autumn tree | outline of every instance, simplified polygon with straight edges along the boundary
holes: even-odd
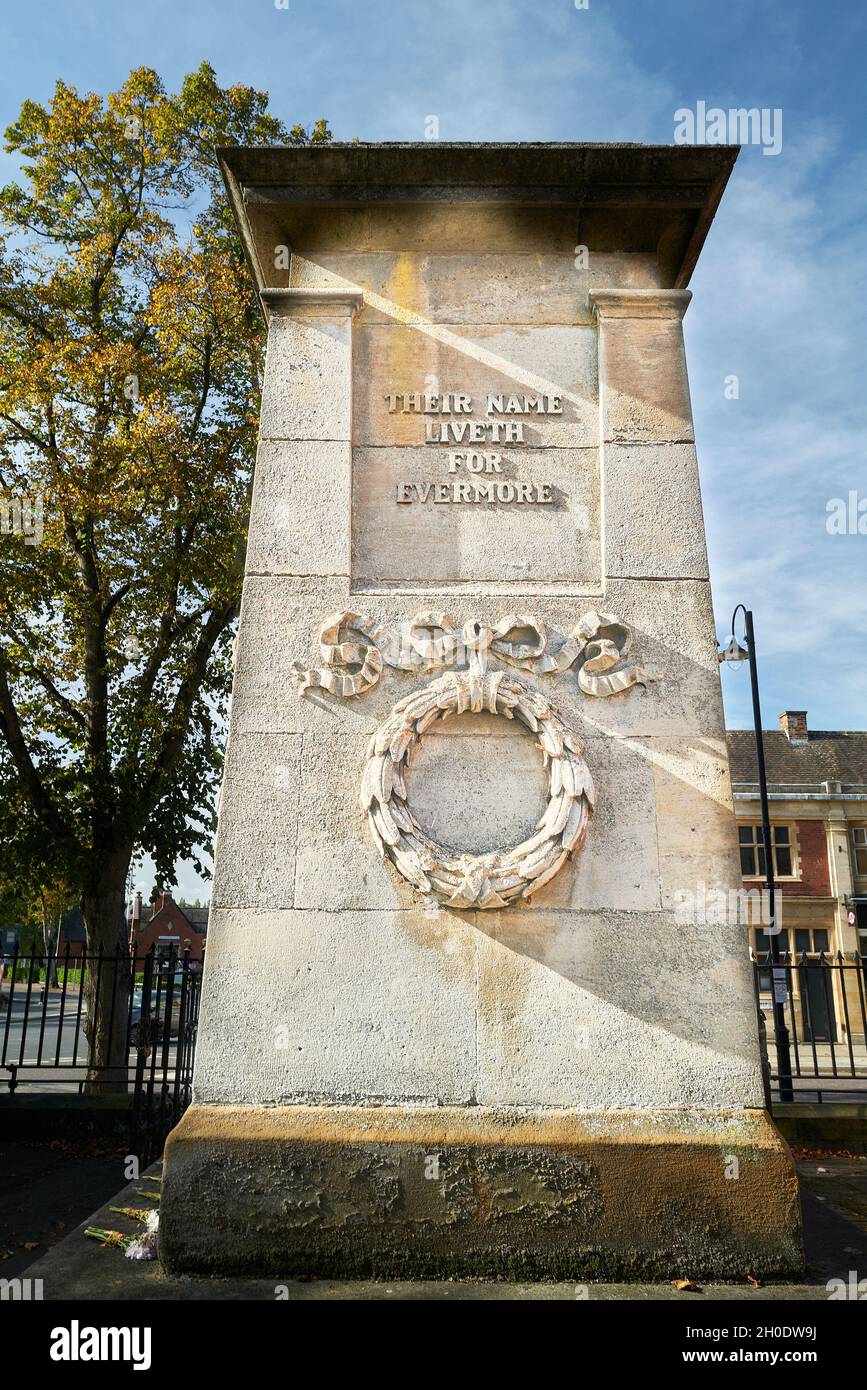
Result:
[[[25,956],[30,952],[41,957],[50,985],[58,982],[56,961],[61,917],[74,905],[79,894],[69,880],[62,853],[50,838],[43,833],[30,815],[12,769],[0,765],[0,844],[3,850],[0,884],[0,925],[19,924],[19,952]]]
[[[22,161],[22,179],[0,190],[0,494],[32,520],[42,506],[41,535],[0,534],[0,785],[10,789],[0,816],[0,875],[30,854],[80,889],[89,951],[126,952],[125,883],[133,852],[150,852],[162,880],[172,882],[175,859],[198,857],[212,839],[214,791],[221,767],[220,726],[228,691],[232,629],[238,610],[259,404],[263,342],[262,320],[224,195],[214,150],[221,145],[330,140],[325,122],[288,132],[268,110],[267,95],[245,86],[220,87],[205,64],[170,95],[152,70],[138,69],[106,100],[58,82],[50,106],[28,101],[6,135],[6,148]],[[125,1039],[109,1035],[111,972],[104,972],[98,998],[92,975],[87,1020],[93,1059],[98,1067],[126,1068]]]

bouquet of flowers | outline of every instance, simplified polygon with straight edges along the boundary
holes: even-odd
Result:
[[[86,1228],[85,1235],[98,1241],[104,1246],[112,1246],[123,1250],[127,1258],[134,1260],[154,1260],[157,1256],[159,1214],[157,1210],[147,1208],[113,1207],[109,1209],[141,1223],[145,1229],[134,1235],[126,1235],[121,1232],[94,1227]]]

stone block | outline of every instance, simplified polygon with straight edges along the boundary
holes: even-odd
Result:
[[[461,1108],[314,1106],[244,1108],[193,1105],[168,1140],[160,1222],[160,1253],[169,1271],[292,1277],[405,1279],[483,1277],[504,1280],[670,1280],[677,1277],[742,1281],[746,1270],[764,1280],[802,1275],[803,1260],[797,1184],[789,1150],[763,1111],[582,1111],[538,1108],[532,1112]],[[196,1193],[197,1220],[189,1219],[190,1192]],[[737,1182],[729,1179],[733,1158],[739,1163]]]
[[[606,444],[604,452],[603,476],[605,532],[604,541],[605,567],[609,578],[650,578],[705,579],[709,577],[698,468],[693,444],[624,445]]]
[[[626,443],[694,441],[690,396],[680,319],[674,317],[614,318],[603,322],[600,333],[600,374],[602,386],[604,440]]]
[[[682,893],[699,894],[703,886],[708,890],[728,892],[742,887],[727,752],[724,739],[654,739],[654,772],[659,830],[659,867],[662,896],[664,905],[676,905]]]
[[[295,906],[301,908],[335,911],[416,907],[420,904],[408,883],[390,870],[378,852],[358,797],[369,735],[334,732],[330,734],[309,732],[303,736],[299,797],[298,842],[296,855]]]
[[[265,377],[260,418],[260,440],[320,440],[349,441],[351,437],[351,319],[347,316],[275,317],[270,320]]]
[[[464,391],[472,397],[474,420],[486,421],[486,396],[560,396],[561,410],[558,414],[529,413],[501,418],[522,421],[527,450],[542,456],[544,449],[593,447],[599,439],[596,334],[594,325],[498,326],[475,325],[454,327],[431,323],[390,326],[370,324],[365,316],[356,324],[354,347],[354,435],[357,446],[404,446],[414,448],[424,445],[426,420],[439,424],[450,417],[389,410],[391,393]],[[461,444],[427,445],[427,453],[460,448]]]
[[[716,924],[678,925],[673,913],[629,913],[508,910],[476,913],[476,927],[483,936],[479,952],[478,1100],[485,1106],[556,1104],[580,1107],[761,1106],[763,1102],[752,991],[746,987],[747,956],[732,970],[733,933]]]
[[[451,325],[592,325],[594,315],[587,296],[592,288],[619,285],[651,289],[659,278],[655,255],[592,252],[587,269],[576,265],[574,232],[560,254],[539,248],[539,243],[508,245],[508,236],[486,243],[482,255],[456,244],[450,251],[447,230],[441,239],[427,249],[406,249],[398,244],[389,250],[294,250],[290,278],[292,286],[357,286],[365,290],[364,325],[405,323],[415,315],[428,323]]]
[[[596,449],[538,451],[500,447],[500,473],[469,473],[465,466],[450,474],[447,448],[398,448],[354,449],[353,466],[352,576],[356,584],[398,582],[411,587],[465,581],[599,584],[601,578],[598,457]],[[474,482],[512,486],[504,501],[437,501],[436,485],[466,484],[471,490]],[[520,483],[532,489],[522,497],[550,496],[550,502],[516,500]],[[406,483],[411,489],[412,502],[398,501],[398,485]]]
[[[599,700],[581,693],[573,673],[530,678],[571,718],[583,736],[608,735],[623,737],[686,735],[724,737],[724,722],[710,588],[706,581],[671,581],[610,580],[604,594],[535,593],[533,609],[549,626],[551,649],[555,651],[583,614],[593,607],[614,613],[633,626],[636,639],[629,659],[655,677],[647,686]],[[294,732],[308,729],[373,733],[398,700],[435,677],[436,672],[384,670],[377,686],[365,695],[343,701],[317,690],[299,701],[292,664],[319,665],[318,634],[322,619],[341,609],[352,609],[396,629],[432,603],[425,591],[399,592],[392,589],[351,590],[346,580],[250,576],[245,581],[241,626],[236,649],[232,711],[233,727],[246,732]],[[527,603],[527,595],[503,585],[503,594],[450,591],[438,595],[435,606],[453,614],[460,625],[472,617],[491,624]]]
[[[215,850],[215,872],[212,896],[213,906],[242,907],[292,907],[294,887],[296,830],[301,743],[300,737],[289,735],[246,735],[234,729],[227,752],[220,802],[219,827]]]
[[[418,909],[406,911],[212,911],[194,1082],[196,1103],[240,1105],[347,1101],[464,1104],[471,1098],[475,1079],[475,940],[472,925],[456,917]]]
[[[591,736],[585,740],[585,758],[595,784],[596,804],[582,849],[563,870],[532,899],[532,910],[545,912],[555,908],[572,908],[579,911],[610,910],[627,912],[656,911],[661,907],[653,768],[649,748],[653,740],[612,736]]]
[[[351,446],[345,441],[265,441],[258,450],[246,562],[247,572],[299,575],[348,575],[350,567],[349,515],[351,488]]]

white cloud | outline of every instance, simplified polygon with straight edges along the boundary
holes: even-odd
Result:
[[[865,723],[867,628],[867,537],[827,535],[826,501],[853,488],[867,496],[863,359],[867,231],[852,221],[852,179],[840,177],[841,148],[834,128],[811,129],[773,162],[746,150],[733,177],[694,282],[696,299],[686,323],[713,581],[720,630],[727,629],[733,604],[742,600],[754,607],[767,698],[797,707],[814,705],[823,726],[862,727]],[[740,400],[725,401],[722,379],[731,372],[740,378]],[[730,710],[744,711],[745,691],[728,700]],[[864,194],[856,188],[855,199],[863,207]]]

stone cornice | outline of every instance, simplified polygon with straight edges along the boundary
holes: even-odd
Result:
[[[590,289],[588,298],[599,320],[615,318],[673,318],[682,319],[692,297],[691,291],[684,289],[637,289],[633,288],[613,289]]]
[[[327,227],[331,211],[345,219],[347,209],[394,209],[396,219],[408,208],[408,241],[398,249],[411,251],[420,206],[440,204],[469,215],[453,218],[453,232],[470,256],[478,250],[477,210],[528,208],[545,215],[564,210],[582,226],[582,238],[594,249],[610,253],[638,250],[657,256],[660,284],[682,287],[688,283],[738,153],[736,146],[658,146],[631,144],[490,143],[476,144],[423,141],[410,143],[328,143],[288,147],[224,147],[217,154],[230,201],[258,289],[272,286],[276,277],[270,250],[277,244],[291,244],[292,221],[299,212],[309,233],[311,210],[315,228]],[[530,224],[526,232],[527,251],[537,249],[537,237]],[[398,234],[386,218],[386,240]]]
[[[260,291],[260,298],[266,310],[278,315],[310,314],[315,315],[334,314],[341,315],[341,311],[350,316],[363,306],[364,298],[363,290],[349,287],[330,287],[265,288]]]

